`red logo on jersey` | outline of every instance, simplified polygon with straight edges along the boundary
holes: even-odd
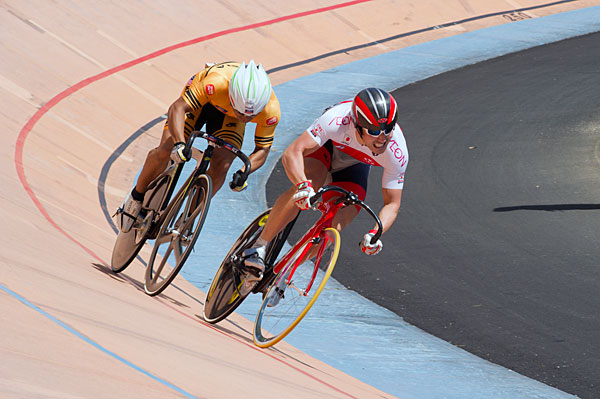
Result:
[[[317,135],[323,133],[323,129],[320,124],[317,124],[312,130],[311,128],[311,132],[314,137],[317,137]]]
[[[215,89],[214,85],[210,84],[209,84],[205,86],[205,90],[208,95],[213,95],[215,93]]]
[[[334,117],[330,122],[329,125],[331,125],[334,123],[339,126],[344,125],[349,125],[350,123],[350,117],[348,116],[340,117],[339,115],[338,117]]]
[[[406,157],[402,150],[399,146],[397,142],[395,140],[391,140],[388,148],[391,150],[394,156],[399,162],[403,167],[407,162]]]
[[[275,125],[278,121],[277,115],[272,117],[266,120],[266,124],[270,126],[273,125]]]

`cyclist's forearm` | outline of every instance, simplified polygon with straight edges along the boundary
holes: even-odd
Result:
[[[382,224],[383,228],[383,232],[386,232],[393,224],[396,218],[399,211],[400,206],[394,203],[390,203],[385,205],[380,211],[378,215]],[[376,225],[373,229],[377,229]]]
[[[282,158],[282,163],[289,179],[295,186],[304,181],[308,180],[304,170],[304,157],[318,149],[319,145],[306,130],[284,151]]]
[[[175,143],[176,142],[186,142],[184,130],[185,121],[186,109],[187,104],[181,98],[176,101],[169,107],[168,114],[168,126],[169,132]]]
[[[291,182],[295,185],[299,183],[307,180],[304,170],[304,160],[302,151],[299,149],[288,147],[284,153],[282,157],[282,163],[284,167],[286,174]]]
[[[251,167],[250,173],[252,173],[264,165],[270,151],[270,147],[255,147],[254,152],[248,156],[250,161]]]
[[[386,232],[391,227],[395,220],[399,211],[401,203],[402,193],[402,189],[390,189],[382,188],[382,192],[384,207],[380,210],[379,217],[383,227],[383,232]]]

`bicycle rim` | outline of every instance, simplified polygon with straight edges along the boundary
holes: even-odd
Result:
[[[271,210],[267,210],[256,218],[244,231],[238,238],[232,247],[217,271],[208,290],[203,311],[203,316],[204,320],[210,323],[216,323],[224,319],[236,309],[250,292],[253,287],[245,287],[246,280],[244,275],[234,265],[235,259],[239,259],[243,251],[253,245],[256,240],[259,236]]]
[[[326,228],[319,234],[320,242],[312,244],[310,242],[296,251],[295,255],[283,267],[269,288],[255,320],[253,338],[256,345],[263,348],[269,347],[277,343],[290,333],[309,311],[324,288],[333,270],[339,254],[340,238],[338,231],[332,228]],[[308,260],[297,262],[301,255],[306,245],[312,245],[308,252],[311,255]],[[280,296],[279,302],[274,306],[269,306],[273,297]]]
[[[210,203],[212,192],[212,184],[210,178],[206,175],[201,175],[190,186],[182,196],[178,198],[169,211],[162,224],[155,240],[153,250],[145,274],[145,282],[144,287],[147,294],[152,296],[160,294],[174,279],[191,253],[202,228]],[[194,200],[197,195],[197,206],[194,208]]]

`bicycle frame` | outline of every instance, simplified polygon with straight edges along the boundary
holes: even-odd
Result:
[[[317,238],[323,230],[332,227],[333,219],[339,210],[344,207],[353,204],[358,205],[373,217],[376,221],[378,226],[378,230],[374,237],[371,239],[371,243],[375,243],[381,235],[383,230],[381,222],[375,213],[354,194],[343,189],[334,186],[330,186],[320,190],[311,201],[311,205],[323,214],[314,224],[290,250],[284,255],[282,259],[275,263],[272,270],[275,275],[279,273],[284,265],[286,264],[296,255],[300,248],[304,247],[301,254],[297,258],[294,263],[293,269],[290,275],[290,280],[301,261],[305,261],[305,257],[309,252],[313,243],[308,242]],[[324,193],[329,191],[335,191],[341,195],[325,201],[321,200]],[[325,246],[321,246],[319,251],[316,255],[316,260],[315,265],[318,265],[325,248]],[[312,281],[307,288],[304,294],[306,296],[312,285]],[[313,273],[313,281],[317,271],[317,266]]]
[[[304,248],[296,260],[294,264],[290,279],[298,266],[303,260],[312,247],[309,242],[319,236],[321,231],[332,226],[332,222],[338,210],[345,206],[343,201],[333,199],[328,201],[319,202],[317,208],[322,214],[321,216],[302,238],[273,266],[273,273],[278,274],[281,270],[283,265],[287,264],[293,256],[297,254],[299,249],[304,246]],[[318,253],[316,255],[316,259],[320,259],[326,246],[321,246]],[[307,295],[312,285],[312,280],[303,295]],[[317,266],[313,272],[313,282],[317,271]]]
[[[185,194],[192,182],[207,171],[211,160],[213,152],[215,147],[221,147],[226,149],[241,159],[245,165],[246,179],[250,169],[250,162],[243,152],[220,138],[215,137],[201,131],[194,131],[191,135],[185,147],[192,153],[192,158],[198,161],[198,158],[202,157],[197,166],[187,179],[174,197],[177,198]],[[162,223],[164,218],[169,212],[172,206],[175,201],[171,201],[179,177],[183,168],[183,164],[178,164],[175,170],[165,196],[161,203],[160,210],[155,210],[158,214],[153,228],[149,235],[152,237],[156,230]],[[192,145],[196,137],[205,138],[208,142],[206,149],[202,152],[192,147]]]
[[[251,292],[255,293],[261,292],[268,287],[276,276],[273,270],[273,266],[276,262],[277,258],[291,231],[300,213],[299,211],[298,213],[291,222],[289,222],[283,230],[268,244],[265,259],[265,264],[266,266],[263,278],[257,284]]]
[[[193,131],[185,144],[185,153],[196,161],[196,167],[178,191],[174,194],[183,169],[183,163],[176,164],[170,163],[149,185],[144,196],[142,209],[131,230],[127,232],[119,232],[113,251],[111,259],[111,268],[116,274],[125,270],[148,239],[155,240],[161,233],[161,227],[174,209],[176,203],[183,201],[197,180],[207,180],[208,192],[212,194],[210,177],[206,175],[215,148],[225,148],[243,161],[244,169],[237,184],[244,184],[250,172],[250,160],[243,152],[220,138],[212,136],[202,131]],[[197,210],[200,199],[197,193],[186,202],[186,206],[181,215],[190,215]],[[197,136],[208,140],[208,145],[203,152],[192,147],[194,141]],[[209,206],[212,195],[208,194],[205,204],[205,209]],[[161,291],[155,291],[154,296]]]

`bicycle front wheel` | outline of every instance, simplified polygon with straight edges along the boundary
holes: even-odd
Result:
[[[268,290],[255,320],[253,338],[256,345],[263,348],[269,347],[277,343],[290,333],[308,312],[322,291],[332,272],[339,254],[340,242],[340,236],[338,231],[332,228],[328,228],[321,231],[321,233],[296,250],[295,254],[283,266]]]
[[[175,278],[189,256],[200,233],[208,210],[212,194],[212,183],[210,177],[203,174],[198,177],[190,186],[183,195],[176,199],[161,225],[157,236],[154,242],[153,250],[145,272],[145,292],[152,296],[160,294]]]
[[[247,288],[247,277],[242,268],[242,254],[245,249],[249,248],[256,242],[269,215],[270,211],[269,209],[257,217],[242,233],[232,247],[217,271],[208,290],[203,311],[203,316],[204,320],[210,323],[216,323],[224,319],[230,314],[239,306],[254,287],[255,283]]]

